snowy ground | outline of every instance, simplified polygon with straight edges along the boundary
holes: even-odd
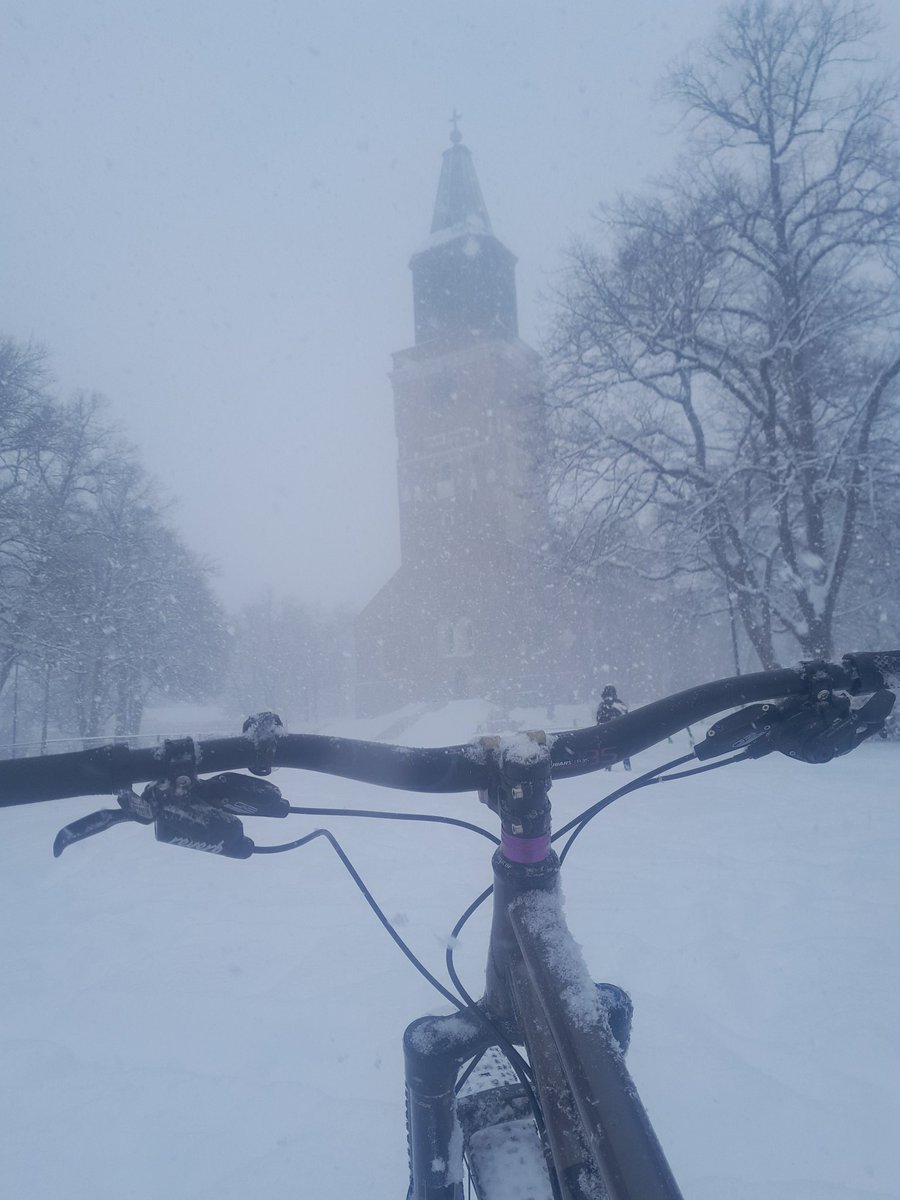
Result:
[[[291,854],[236,862],[158,845],[144,827],[119,827],[52,860],[50,846],[59,826],[100,804],[72,800],[0,811],[0,1194],[22,1200],[277,1200],[405,1197],[406,1176],[400,1037],[409,1019],[444,1007],[388,940],[327,845],[321,841]],[[687,1200],[895,1200],[900,1194],[900,945],[900,746],[878,743],[827,767],[807,768],[776,757],[636,794],[601,815],[573,851],[564,878],[568,916],[595,976],[627,986],[636,1004],[630,1066]],[[442,975],[445,938],[462,909],[489,881],[490,846],[467,832],[442,827],[334,820],[330,823],[381,903],[435,973]],[[491,816],[469,796],[428,800],[282,770],[274,778],[293,802],[441,810],[484,822]],[[459,742],[492,717],[473,703],[395,719],[409,744]],[[559,784],[552,795],[558,822],[625,780],[618,770]],[[461,974],[478,990],[488,921],[475,919],[457,953]],[[256,822],[247,832],[260,843],[283,841],[314,826],[293,816],[284,822]],[[641,768],[674,756],[681,744],[642,755]],[[371,724],[343,728],[362,737],[384,732]]]

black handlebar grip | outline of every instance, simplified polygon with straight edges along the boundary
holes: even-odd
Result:
[[[854,692],[870,693],[886,688],[896,691],[900,688],[900,650],[892,651],[861,652],[844,655],[842,661],[847,669],[854,674],[855,680]]]
[[[79,796],[114,794],[137,783],[158,779],[165,772],[165,762],[161,747],[132,749],[122,742],[81,751],[0,761],[0,807]],[[247,767],[255,752],[252,742],[243,736],[216,739],[200,743],[198,764],[202,773],[236,770]]]
[[[130,786],[134,778],[132,767],[133,753],[127,745],[119,743],[105,745],[82,751],[7,760],[0,763],[0,807],[72,796],[110,794]]]

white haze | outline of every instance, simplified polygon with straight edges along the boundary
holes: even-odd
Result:
[[[638,0],[624,7],[585,1],[527,6],[510,2],[344,4],[207,0],[124,3],[119,0],[8,0],[1,4],[0,123],[2,278],[0,332],[47,345],[62,396],[81,388],[107,394],[115,417],[178,505],[172,514],[191,546],[218,561],[223,599],[242,602],[267,585],[306,598],[363,604],[396,566],[398,548],[390,354],[412,343],[410,255],[426,238],[451,111],[458,107],[497,234],[517,256],[522,336],[540,341],[539,303],[571,235],[586,229],[596,204],[645,181],[670,163],[680,137],[671,113],[651,99],[669,59],[712,28],[719,0]],[[882,14],[897,33],[900,19],[891,7]]]

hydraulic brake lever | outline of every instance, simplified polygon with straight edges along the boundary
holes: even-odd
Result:
[[[117,824],[133,821],[146,825],[153,824],[154,815],[149,805],[132,791],[128,790],[119,793],[117,797],[120,806],[119,810],[103,809],[75,820],[59,831],[53,843],[53,855],[58,858],[66,848],[73,843],[103,832]]]
[[[720,720],[710,727],[704,740],[695,746],[695,757],[703,760],[743,748],[747,757],[758,758],[776,750],[797,760],[819,765],[848,753],[873,735],[883,733],[886,721],[894,706],[895,696],[890,690],[883,689],[873,693],[862,707],[853,709],[847,696],[824,690],[811,697],[793,697],[783,701],[749,706]]]
[[[145,825],[154,824],[157,841],[237,858],[247,858],[253,853],[254,843],[244,835],[240,816],[286,817],[290,807],[276,786],[266,780],[252,778],[234,773],[224,773],[205,780],[196,779],[174,785],[168,780],[148,784],[140,796],[128,789],[117,794],[119,809],[103,809],[74,821],[61,830],[54,841],[53,852],[56,858],[71,844],[102,832],[118,824],[133,821]]]
[[[161,779],[147,785],[140,796],[129,788],[117,792],[119,809],[104,809],[74,821],[61,830],[54,841],[53,852],[56,858],[71,844],[102,832],[118,824],[131,821],[146,825],[154,824],[157,841],[236,858],[247,858],[253,853],[254,843],[244,835],[240,816],[286,817],[290,807],[275,785],[264,779],[226,772],[204,780],[197,777],[197,750],[191,738],[166,741],[163,746]],[[258,754],[253,767],[263,773],[266,769],[265,754]],[[276,717],[272,714],[261,714],[270,720],[267,736],[271,739]]]
[[[286,817],[291,807],[276,786],[267,780],[227,772],[208,779],[161,780],[145,787],[142,793],[123,791],[118,794],[119,809],[102,809],[69,824],[57,834],[53,844],[54,858],[58,858],[65,848],[128,820],[155,826],[156,840],[171,846],[180,846],[233,858],[251,858],[254,843],[246,837],[239,816]]]

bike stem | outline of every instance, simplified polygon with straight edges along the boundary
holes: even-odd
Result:
[[[510,985],[511,969],[522,958],[509,916],[511,904],[524,893],[535,891],[558,892],[560,866],[558,857],[551,848],[550,752],[542,732],[526,735],[496,748],[488,747],[492,779],[486,802],[499,813],[501,824],[501,844],[492,859],[494,882],[492,923],[483,1006],[513,1042],[522,1043],[522,1033]]]

